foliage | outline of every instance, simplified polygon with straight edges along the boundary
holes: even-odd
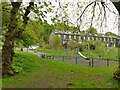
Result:
[[[83,51],[84,47],[84,44],[80,43],[79,42],[77,46],[79,49],[79,51]]]
[[[78,43],[73,40],[70,40],[68,44],[68,47],[72,50],[77,48],[78,44]]]
[[[46,22],[45,21],[43,27],[44,25],[44,31],[42,35],[43,35],[44,42],[48,44],[50,35],[52,33],[53,29],[53,25],[51,25]]]
[[[12,69],[14,73],[28,72],[31,72],[34,68],[38,67],[38,63],[34,61],[36,60],[34,59],[38,59],[38,57],[37,56],[30,53],[23,52],[19,51],[16,51],[16,55],[15,53],[14,58],[12,65]]]
[[[86,46],[88,49],[88,43],[90,48],[92,50],[96,49],[95,48],[95,44],[93,40],[90,40],[86,42]]]
[[[118,36],[114,33],[110,32],[106,32],[105,35],[106,36]]]
[[[57,9],[57,11],[55,11],[55,15],[51,20],[54,24],[54,28],[58,30],[66,30],[64,31],[69,30],[69,26],[71,23],[69,19],[68,8],[67,8],[69,4],[67,3],[66,5],[65,3],[61,4],[59,3],[60,8]]]
[[[7,29],[9,24],[10,18],[10,3],[6,2],[2,2],[2,24],[3,30]]]
[[[97,30],[93,27],[89,27],[91,28],[88,28],[86,32],[89,34],[95,35],[96,33],[97,35]]]
[[[100,41],[96,41],[95,43],[95,47],[96,53],[104,53],[106,50],[106,44]]]
[[[49,43],[51,47],[51,48],[56,49],[58,49],[60,47],[61,43],[61,38],[57,35],[51,34],[50,36]]]

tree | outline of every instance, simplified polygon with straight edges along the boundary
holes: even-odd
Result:
[[[17,23],[16,19],[18,19],[16,17],[21,4],[21,2],[11,2],[12,7],[10,15],[10,21],[8,30],[6,34],[5,39],[4,45],[2,51],[2,75],[6,75],[10,74],[11,66],[13,58],[14,53],[13,49],[15,40],[15,34],[14,36],[16,29]]]
[[[106,31],[105,36],[117,36],[117,35],[111,32],[107,32]]]
[[[61,40],[59,36],[52,34],[51,33],[49,41],[49,45],[54,49],[58,49],[60,46]]]
[[[42,21],[46,20],[43,18],[47,16],[44,15],[47,13],[47,9],[50,13],[51,12],[51,8],[47,7],[52,4],[51,3],[51,2],[48,1],[48,3],[43,1],[42,0],[39,4],[41,5],[37,6],[38,5],[33,2],[29,2],[28,6],[23,8],[20,7],[22,3],[23,2],[19,2],[23,0],[17,0],[17,2],[13,2],[13,0],[9,0],[11,1],[10,4],[10,17],[9,26],[7,32],[5,34],[5,39],[4,44],[2,50],[2,75],[4,76],[12,74],[10,73],[11,69],[11,65],[13,60],[14,52],[14,44],[16,40],[22,37],[22,34],[26,27],[28,23],[29,17],[28,15],[30,14],[31,10],[36,13],[36,16],[39,17],[35,19],[37,20]],[[17,25],[20,23],[18,23],[22,18],[22,22],[20,26]],[[45,9],[42,9],[43,8]],[[20,13],[21,12],[23,13]],[[18,19],[19,18],[21,19]]]
[[[96,53],[101,53],[99,54],[103,56],[105,54],[106,50],[106,44],[100,41],[95,41],[95,49]]]
[[[88,28],[86,32],[89,34],[93,35],[97,34],[97,30],[93,27],[89,27],[91,28]]]
[[[89,45],[90,49],[93,50],[95,49],[95,42],[92,40],[90,40],[86,42],[86,45],[90,44]]]
[[[52,33],[53,29],[53,25],[49,25],[46,21],[43,25],[44,27],[44,29],[43,36],[44,34],[43,38],[46,44],[50,43],[49,42],[49,38],[51,33]]]
[[[70,40],[68,44],[68,47],[72,50],[77,48],[78,47],[78,43],[73,40]]]

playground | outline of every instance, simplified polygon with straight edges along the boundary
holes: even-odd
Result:
[[[81,52],[77,49],[71,52],[67,50],[63,49],[64,50],[55,50],[45,49],[39,48],[35,50],[29,50],[31,49],[27,50],[25,47],[24,50],[24,51],[29,52],[31,52],[37,55],[42,58],[45,58],[49,60],[56,60],[66,62],[72,64],[80,65],[81,66],[85,66],[98,67],[109,66],[113,65],[117,65],[118,63],[118,58],[114,57],[114,59],[106,57],[99,57],[100,55],[101,54],[97,55],[95,53],[94,54],[92,50],[91,54],[94,56],[89,56],[90,54],[89,55],[89,50],[83,52],[83,51]],[[108,56],[107,54],[106,56]],[[84,54],[86,55],[83,55]],[[89,58],[90,57],[92,58]]]

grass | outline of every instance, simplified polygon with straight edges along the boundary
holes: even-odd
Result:
[[[90,57],[93,58],[99,58],[103,57],[101,58],[110,58],[108,59],[118,60],[118,52],[117,51],[115,52],[106,51],[104,52],[98,53],[94,50],[90,50]],[[81,53],[86,56],[88,57],[88,50],[83,50]],[[100,56],[101,56],[101,57],[100,57]]]
[[[63,56],[69,53],[66,52],[66,50],[62,49],[55,49],[57,50],[50,49],[38,48],[37,47],[37,51],[42,52],[48,55],[61,56]],[[72,52],[70,53],[68,54],[71,55],[74,53]]]
[[[82,66],[69,64],[61,61],[57,61],[53,60],[39,58],[39,57],[33,54],[27,52],[23,52],[17,51],[15,56],[15,60],[19,58],[19,61],[22,60],[22,65],[23,71],[25,71],[26,73],[20,72],[20,73],[10,77],[3,78],[2,82],[3,84],[3,88],[44,88],[42,87],[47,88],[114,88],[118,87],[118,82],[111,77],[113,77],[113,73],[116,68],[116,66],[103,67],[99,68],[95,67],[84,67]],[[17,63],[15,64],[19,63],[15,61],[14,63]],[[29,70],[29,72],[27,72],[26,71],[27,70]]]
[[[118,52],[116,51],[115,52],[112,52],[112,51],[105,51],[105,52],[98,53],[97,51],[94,50],[90,50],[90,56],[91,58],[101,58],[102,57],[102,58],[109,58],[109,59],[118,60]],[[71,51],[69,52],[69,51],[65,51],[66,50],[60,49],[60,50],[50,50],[51,49],[37,48],[37,51],[39,51],[49,55],[54,55],[54,56],[65,56],[65,55],[67,56],[68,55],[68,56],[73,56],[75,52],[75,51]],[[88,50],[86,50],[84,49],[83,51],[80,52],[85,56],[88,57]],[[102,56],[100,57],[100,56]],[[79,55],[78,56],[79,56]]]
[[[32,71],[32,70],[37,68],[39,66],[38,62],[39,58],[37,57],[35,56],[37,55],[33,55],[33,54],[28,52],[28,53],[20,51],[16,51],[16,55],[15,53],[14,58],[12,65],[13,70],[15,73],[24,72],[28,72]]]

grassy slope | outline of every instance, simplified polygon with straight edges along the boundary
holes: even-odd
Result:
[[[16,57],[16,58],[21,57],[21,59],[19,59],[24,61],[21,63],[25,63],[27,61],[26,65],[30,60],[29,65],[28,64],[26,69],[26,67],[23,69],[27,70],[27,67],[29,71],[25,73],[21,73],[11,77],[3,78],[3,88],[7,87],[12,88],[28,88],[26,87],[33,88],[47,87],[58,88],[62,87],[79,88],[112,88],[117,87],[117,81],[116,81],[113,79],[112,78],[113,72],[115,68],[115,66],[105,67],[99,68],[85,67],[74,65],[68,64],[64,62],[51,60],[43,59],[41,59],[37,56],[30,53],[21,52],[17,52]]]
[[[114,60],[118,60],[118,52],[117,51],[115,52],[107,52],[107,51],[101,54],[95,51],[96,50],[91,50],[90,53],[90,57],[93,58],[100,58],[99,55],[102,55],[104,59],[105,58],[109,58]],[[49,55],[59,56],[68,55],[72,55],[73,56],[75,52],[74,51],[70,52],[66,52],[66,51],[62,49],[60,50],[52,50],[40,48],[37,48],[38,51],[45,53]],[[88,57],[88,50],[84,50],[80,52],[85,56]],[[78,56],[79,56],[79,55],[78,54]]]
[[[41,48],[37,48],[37,51],[45,53],[49,55],[60,56],[65,55],[66,54],[65,50],[62,49],[58,50],[53,50]]]
[[[90,53],[91,58],[100,58],[99,55],[102,55],[104,59],[105,58],[109,58],[114,60],[118,60],[118,52],[107,52],[107,51],[104,53],[100,54],[95,51],[96,50],[91,50]],[[85,50],[81,52],[83,55],[88,56],[88,52],[89,51]]]

